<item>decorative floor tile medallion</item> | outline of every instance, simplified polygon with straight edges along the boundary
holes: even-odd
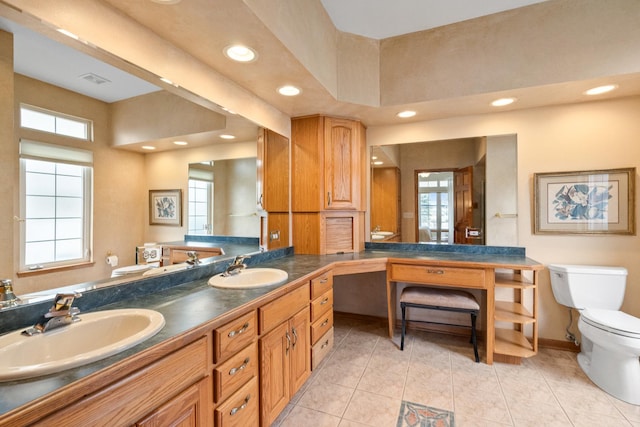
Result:
[[[402,401],[400,412],[398,418],[397,427],[454,427],[454,416],[453,412],[448,411],[406,401]]]

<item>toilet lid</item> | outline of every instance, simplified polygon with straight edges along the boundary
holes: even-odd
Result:
[[[151,266],[146,264],[137,264],[139,265],[135,265],[118,268],[113,271],[112,275],[121,275],[134,274],[142,272],[147,270],[151,268]]]
[[[595,327],[607,330],[615,334],[636,338],[640,339],[640,319],[620,311],[599,309],[586,309],[581,312],[583,320]]]

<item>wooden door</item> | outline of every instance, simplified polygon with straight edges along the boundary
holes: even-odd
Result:
[[[358,209],[361,203],[360,198],[361,178],[360,151],[365,149],[361,146],[361,131],[359,122],[349,120],[326,117],[324,129],[325,176],[324,180],[325,184],[324,209]]]
[[[473,226],[473,168],[470,166],[454,171],[454,210],[455,214],[454,221],[454,243],[461,244],[470,244],[473,240],[466,238],[466,229]]]
[[[310,335],[310,310],[308,306],[296,314],[290,321],[290,329],[292,341],[290,356],[290,385],[291,383],[290,395],[293,396],[300,388],[309,377],[311,373],[311,367],[310,352],[311,348]]]
[[[289,354],[291,350],[291,336],[288,329],[289,327],[288,322],[284,322],[260,340],[260,376],[261,394],[260,398],[261,402],[261,426],[269,426],[286,406],[290,399],[290,383]]]

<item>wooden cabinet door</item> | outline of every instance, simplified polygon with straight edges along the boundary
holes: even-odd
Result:
[[[207,380],[203,380],[191,386],[181,393],[163,405],[147,417],[135,424],[137,427],[160,427],[164,426],[181,427],[204,427],[208,422],[202,418],[202,406],[207,404],[202,400],[206,399],[206,395]]]
[[[309,377],[311,373],[311,366],[310,353],[311,349],[310,334],[310,310],[308,306],[295,315],[289,322],[289,329],[292,341],[290,355],[290,385],[291,383],[290,395],[293,396],[300,388]]]
[[[270,212],[289,212],[289,139],[270,130],[262,128],[259,133],[257,146],[258,150],[257,169],[257,206],[259,210]]]
[[[364,148],[362,144],[362,131],[360,122],[350,120],[325,117],[324,134],[325,172],[324,179],[325,186],[324,209],[354,209],[359,210],[361,205],[361,189],[364,185],[361,171],[363,170],[362,155]]]
[[[474,241],[466,236],[466,229],[470,227],[474,227],[473,220],[473,168],[470,166],[465,168],[459,169],[454,172],[454,208],[455,220],[454,243],[459,244],[470,244]]]
[[[286,406],[290,400],[289,353],[291,350],[291,338],[288,328],[288,323],[287,321],[274,329],[264,337],[260,339],[260,377],[261,391],[260,395],[261,405],[261,425],[268,426],[276,419],[279,414]]]

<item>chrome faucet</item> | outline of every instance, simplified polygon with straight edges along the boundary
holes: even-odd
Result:
[[[20,300],[14,293],[12,287],[12,281],[9,279],[2,279],[0,282],[0,307],[7,307],[15,304]]]
[[[81,320],[77,315],[80,313],[80,310],[72,305],[75,299],[83,295],[80,293],[62,293],[56,295],[52,306],[47,313],[43,314],[36,324],[22,332],[23,335],[31,336],[37,334],[46,332]]]
[[[200,264],[199,255],[196,251],[189,251],[186,253],[189,258],[186,262],[192,266]]]
[[[229,266],[228,266],[223,274],[225,277],[237,274],[247,266],[243,263],[245,259],[250,257],[246,255],[237,255]]]

